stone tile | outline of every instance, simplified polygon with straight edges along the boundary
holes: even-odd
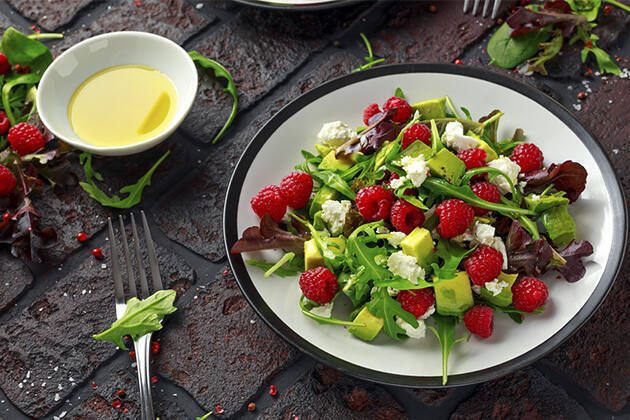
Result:
[[[53,31],[67,24],[83,9],[97,1],[95,0],[49,0],[45,1],[37,0],[8,0],[9,3],[21,14],[28,19],[35,22],[39,26],[44,29],[49,31]]]
[[[288,419],[296,417],[303,420],[324,418],[335,419],[407,419],[407,415],[403,409],[390,394],[380,387],[374,384],[344,376],[330,368],[319,365],[314,369],[306,373],[290,387],[278,395],[273,405],[262,412],[257,418],[262,419]]]
[[[103,242],[102,246],[106,259],[99,261],[90,257],[72,269],[65,267],[69,272],[21,313],[0,327],[0,375],[3,379],[1,386],[8,398],[26,414],[33,417],[43,416],[59,403],[55,401],[55,393],[62,400],[66,399],[75,385],[80,384],[106,360],[115,354],[116,348],[112,343],[94,340],[91,336],[106,329],[114,320],[114,301],[109,269],[102,269],[101,264],[109,264],[108,251]],[[160,269],[165,286],[177,288],[195,282],[195,274],[181,258],[158,247],[158,257]]]
[[[198,291],[197,298],[176,313],[166,329],[160,333],[162,349],[156,359],[159,372],[187,391],[204,407],[209,410],[220,404],[227,416],[233,415],[249,402],[261,386],[279,371],[294,361],[298,352],[279,337],[260,320],[241,294],[231,273],[226,270],[219,273],[213,282]]]
[[[4,30],[10,26],[14,26],[15,28],[19,30],[21,25],[17,25],[10,21],[10,19],[4,14],[0,12],[0,31],[4,32]]]
[[[584,419],[589,417],[582,407],[575,401],[570,399],[564,390],[553,385],[540,373],[532,368],[526,368],[500,379],[480,384],[475,392],[465,401],[461,403],[451,415],[452,420],[477,418],[521,418],[536,419],[555,418]]]
[[[370,37],[371,44],[375,55],[386,58],[386,62],[391,63],[416,62],[451,62],[463,54],[466,48],[482,37],[496,23],[491,19],[462,13],[461,7],[451,2],[443,2],[437,5],[437,13],[428,12],[429,3],[417,2],[401,2],[388,9],[386,27]],[[511,3],[503,1],[501,11],[506,11]]]
[[[218,29],[189,47],[221,63],[232,74],[238,94],[239,108],[241,113],[279,84],[306,61],[313,52],[323,47],[325,42],[321,40],[311,40],[301,37],[284,35],[275,28],[252,26],[239,14],[234,19],[221,25]],[[231,111],[233,101],[230,95],[223,91],[219,83],[202,76],[196,99],[191,111],[182,126],[185,131],[198,140],[207,143],[211,141],[227,119]]]
[[[65,38],[56,44],[57,53],[61,53],[74,44],[92,36],[108,32],[128,30],[145,31],[154,33],[168,38],[180,44],[207,26],[213,20],[209,15],[200,13],[190,4],[183,0],[171,0],[167,1],[153,0],[142,0],[140,6],[136,6],[134,1],[117,0],[108,3],[107,10],[93,22],[87,26],[70,30]]]
[[[0,313],[10,308],[21,295],[24,292],[29,289],[33,281],[33,277],[31,273],[24,263],[10,255],[8,249],[3,249],[0,252],[0,265],[2,272],[0,276]]]
[[[445,401],[453,394],[454,390],[452,387],[447,389],[413,389],[413,392],[418,398],[421,401],[426,405],[432,406],[436,407],[441,405]]]
[[[354,57],[344,52],[336,52],[318,65],[316,69],[296,77],[297,81],[276,97],[261,104],[258,108],[261,112],[253,117],[253,121],[240,124],[233,133],[223,138],[219,144],[210,151],[208,159],[201,171],[172,194],[167,196],[153,212],[157,222],[168,237],[175,241],[212,260],[216,261],[225,255],[222,231],[222,220],[225,192],[235,164],[248,143],[267,120],[289,101],[327,80],[348,73],[356,64]]]
[[[627,362],[630,358],[630,353],[624,339],[630,332],[630,315],[627,309],[630,302],[630,255],[626,253],[626,260],[610,293],[600,308],[584,326],[558,349],[547,358],[554,363],[567,375],[590,393],[603,405],[612,410],[618,410],[624,407],[630,399],[630,385],[627,380],[630,370]],[[628,163],[630,159],[630,147],[627,142],[630,135],[626,112],[630,104],[630,98],[627,94],[630,88],[630,78],[609,77],[597,90],[586,99],[580,117],[592,134],[599,139],[621,178],[627,200],[630,192],[630,180]],[[622,68],[630,68],[630,58],[620,62]]]

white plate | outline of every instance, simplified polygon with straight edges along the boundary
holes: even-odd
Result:
[[[237,166],[229,187],[224,217],[227,253],[243,230],[260,222],[249,205],[250,198],[265,185],[276,184],[301,161],[301,149],[313,150],[320,127],[325,122],[341,120],[352,126],[362,125],[362,113],[365,106],[372,102],[383,103],[399,86],[411,102],[449,95],[457,107],[466,106],[476,119],[497,108],[506,113],[501,120],[499,138],[509,138],[517,127],[523,128],[528,139],[541,147],[547,164],[571,159],[581,163],[588,171],[587,188],[569,210],[577,222],[577,240],[585,239],[591,242],[595,252],[586,261],[587,272],[583,279],[575,283],[558,280],[554,271],[543,277],[551,293],[543,315],[527,317],[519,326],[504,314],[496,313],[493,337],[485,340],[474,337],[467,343],[455,345],[449,360],[449,385],[477,382],[499,376],[532,362],[552,350],[585,322],[605,297],[619,268],[624,252],[627,228],[625,203],[619,183],[610,164],[599,145],[566,109],[540,91],[504,76],[461,66],[434,64],[407,64],[381,67],[336,79],[307,93],[288,105],[269,121],[254,138]],[[441,354],[437,339],[428,331],[425,339],[397,342],[381,334],[373,342],[365,342],[348,333],[343,327],[320,325],[300,313],[297,302],[301,294],[296,278],[263,277],[262,270],[244,264],[242,256],[230,255],[229,259],[243,293],[266,322],[286,339],[312,356],[354,375],[385,383],[415,386],[440,386]],[[280,252],[245,253],[244,258],[263,257],[272,260],[279,258]],[[464,333],[461,325],[457,337]]]

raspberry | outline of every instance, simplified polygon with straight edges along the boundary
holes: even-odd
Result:
[[[415,227],[422,226],[426,220],[422,210],[403,199],[398,199],[391,209],[390,220],[393,226],[398,230],[408,235]]]
[[[381,112],[380,108],[379,108],[378,104],[374,103],[367,106],[364,111],[363,117],[363,121],[366,126],[370,126],[369,121],[371,117]]]
[[[521,168],[521,172],[525,173],[536,170],[541,169],[543,164],[543,155],[541,150],[534,144],[519,144],[514,149],[510,157],[511,160],[518,164]]]
[[[37,151],[44,147],[45,143],[42,133],[37,128],[30,124],[26,123],[18,123],[9,129],[8,140],[12,148],[18,155],[23,156]]]
[[[376,221],[386,219],[390,216],[390,212],[393,202],[392,194],[387,190],[380,186],[367,186],[358,191],[356,198],[356,204],[361,215],[368,222]]]
[[[8,195],[15,190],[17,184],[17,180],[11,171],[6,167],[0,164],[0,198]]]
[[[482,181],[474,184],[470,187],[473,193],[483,200],[494,203],[500,203],[501,194],[497,186],[491,183],[486,181]],[[478,207],[473,207],[475,214],[480,216],[488,213],[490,210]]]
[[[412,108],[405,99],[400,98],[395,96],[388,99],[382,107],[384,111],[391,109],[396,109],[396,112],[392,118],[392,121],[399,123],[404,123],[408,121],[411,116],[412,112]]]
[[[463,265],[465,270],[472,281],[475,284],[483,287],[486,283],[491,281],[498,277],[501,273],[501,269],[503,264],[503,255],[497,250],[488,246],[482,245],[476,249],[464,260]]]
[[[440,222],[437,228],[438,233],[445,238],[450,238],[463,234],[472,222],[474,217],[474,212],[473,208],[460,199],[448,199],[438,205],[436,211]]]
[[[5,112],[4,111],[0,111],[0,135],[2,135],[6,134],[9,128],[10,122]]]
[[[425,288],[423,289],[418,289],[411,291],[404,290],[399,293],[396,300],[402,305],[402,309],[413,314],[417,319],[424,315],[427,311],[435,302],[434,294],[430,288]]]
[[[487,155],[485,150],[477,148],[472,148],[470,149],[464,150],[458,153],[457,157],[465,163],[467,170],[486,166],[486,159]]]
[[[418,140],[424,143],[429,146],[431,146],[431,131],[425,124],[415,123],[408,128],[403,134],[402,149],[405,149],[409,146],[414,142]]]
[[[283,178],[280,185],[280,189],[287,205],[295,209],[299,209],[305,206],[309,200],[313,189],[313,179],[309,174],[301,172],[293,172]]]
[[[268,212],[277,223],[282,219],[286,211],[286,205],[280,188],[274,185],[268,185],[262,189],[251,199],[250,203],[253,210],[258,216],[262,218]]]
[[[338,287],[337,277],[326,267],[316,267],[302,273],[299,280],[300,287],[305,297],[320,304],[324,304],[330,302],[336,294]]]
[[[473,334],[475,334],[483,338],[487,338],[492,334],[493,328],[493,309],[487,306],[481,305],[476,305],[467,311],[464,316],[464,322],[467,329]]]
[[[1,53],[0,54],[0,75],[5,75],[9,70],[10,72],[11,66],[6,55]]]
[[[544,282],[537,278],[529,277],[523,277],[512,286],[513,300],[513,304],[516,309],[526,312],[532,312],[542,305],[544,305],[548,297],[548,289]]]

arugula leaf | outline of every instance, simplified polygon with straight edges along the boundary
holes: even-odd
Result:
[[[467,108],[463,107],[459,107],[466,116],[468,120],[472,121],[473,119],[470,112]]]
[[[367,63],[359,67],[352,70],[352,72],[357,72],[366,69],[370,68],[376,64],[383,62],[386,59],[382,58],[375,60],[373,54],[370,42],[364,33],[360,33],[360,37],[361,37],[365,45],[368,52],[368,56],[363,58]]]
[[[20,85],[32,86],[39,82],[42,75],[35,73],[26,74],[8,78],[4,85],[2,87],[2,101],[4,109],[12,125],[14,125],[20,122],[25,122],[28,117],[29,113],[17,116],[14,111],[19,113],[24,104],[24,100],[20,100],[13,106],[11,106],[12,92],[13,88]],[[25,97],[30,88],[30,86],[25,92]]]
[[[104,192],[97,187],[93,179],[102,180],[102,176],[91,167],[91,154],[87,152],[83,152],[80,156],[80,161],[84,168],[87,180],[87,182],[80,182],[79,185],[94,199],[104,206],[116,208],[129,208],[140,203],[142,197],[142,193],[145,187],[151,185],[151,177],[157,168],[166,158],[171,152],[167,151],[153,166],[148,172],[139,179],[137,183],[125,186],[120,189],[120,194],[128,194],[126,198],[121,199],[116,195],[110,197]]]
[[[604,2],[614,5],[618,7],[627,12],[630,12],[630,6],[622,3],[618,1],[614,0],[604,0]]]
[[[321,183],[339,192],[349,199],[354,200],[356,199],[356,194],[350,187],[344,179],[338,174],[334,172],[330,171],[322,171],[320,172],[315,172],[311,173],[311,176]]]
[[[282,277],[293,277],[298,275],[304,271],[304,259],[300,257],[293,257],[290,262],[283,261],[283,263],[274,269],[275,266],[282,261],[282,259],[277,263],[273,263],[262,260],[253,259],[245,261],[248,264],[259,268],[265,271],[265,277],[268,277],[272,274]],[[273,271],[268,274],[266,273],[273,269]],[[293,254],[295,256],[292,252],[285,255]]]
[[[434,156],[439,150],[443,148],[443,145],[440,138],[439,133],[437,126],[437,125],[434,119],[430,119],[431,135],[431,145],[433,153]]]
[[[471,179],[476,175],[487,173],[489,174],[489,181],[491,181],[497,177],[497,176],[501,176],[508,182],[513,199],[516,202],[520,202],[520,195],[516,189],[511,179],[502,171],[496,168],[488,167],[480,167],[478,168],[471,169],[465,172],[462,178],[462,184],[468,184]]]
[[[146,334],[162,329],[161,322],[165,316],[178,310],[173,305],[176,295],[175,290],[161,290],[143,300],[140,300],[134,297],[128,300],[125,312],[123,316],[112,324],[112,326],[107,330],[92,337],[98,340],[107,340],[111,341],[123,350],[127,350],[124,344],[123,337],[129,335],[134,339]]]
[[[530,32],[515,38],[511,37],[511,30],[507,23],[503,23],[491,38],[488,44],[487,50],[492,60],[490,63],[503,68],[513,68],[535,55],[538,50],[538,44],[547,41],[550,36],[548,31],[542,29]]]
[[[617,75],[621,75],[621,70],[605,51],[597,46],[596,41],[600,38],[596,35],[591,33],[590,38],[591,43],[592,41],[592,46],[585,46],[581,51],[581,59],[584,64],[589,54],[593,54],[594,55],[600,71],[602,73],[609,73]]]
[[[299,300],[299,306],[302,313],[306,316],[316,321],[322,325],[330,325],[353,326],[364,327],[365,324],[357,322],[340,320],[331,316],[328,318],[312,313],[305,303],[306,298],[302,294]]]
[[[404,99],[405,99],[405,96],[401,88],[397,87],[394,96]]]
[[[440,315],[438,314],[433,314],[432,317],[437,326],[437,330],[432,326],[427,326],[436,336],[440,343],[442,355],[442,384],[446,385],[448,378],[448,358],[454,344],[468,338],[470,335],[469,333],[463,337],[455,341],[455,329],[459,322],[460,321],[458,317]]]
[[[206,420],[209,416],[213,414],[213,411],[211,411],[207,413],[201,417],[197,417],[196,420]],[[160,418],[156,419],[156,420],[160,420],[158,419]]]
[[[528,71],[534,71],[544,75],[548,75],[545,65],[546,62],[557,55],[560,51],[563,45],[564,41],[562,34],[558,31],[553,31],[556,33],[549,42],[544,42],[539,44],[540,51],[538,55],[528,60]]]
[[[517,323],[520,324],[522,323],[524,315],[533,314],[539,314],[544,312],[544,307],[542,306],[531,312],[530,313],[518,310],[511,305],[504,307],[496,305],[484,300],[482,305],[490,306],[493,310],[506,313],[509,317]]]
[[[446,280],[454,278],[456,274],[458,266],[465,257],[475,250],[476,246],[469,250],[458,246],[448,239],[440,238],[438,243],[436,256],[442,259],[443,263],[441,267],[436,263],[432,263],[431,265],[437,278],[433,285],[437,284],[442,280]]]
[[[602,0],[566,0],[570,6],[572,10],[581,15],[586,17],[589,22],[594,21],[597,17]]]
[[[396,340],[401,340],[406,338],[406,331],[395,322],[395,316],[400,318],[416,329],[419,325],[417,320],[414,315],[404,310],[399,302],[391,297],[385,288],[379,288],[372,296],[372,300],[366,304],[369,312],[378,317],[384,319],[383,332],[390,337]]]
[[[234,81],[228,70],[219,63],[209,58],[205,57],[196,51],[191,51],[188,53],[199,69],[200,68],[204,73],[210,77],[223,78],[227,80],[227,84],[223,91],[230,93],[233,99],[233,104],[230,116],[219,132],[212,141],[213,144],[216,143],[232,123],[236,115],[238,103],[238,97]]]
[[[40,76],[40,77],[53,60],[52,54],[46,45],[23,34],[12,27],[8,27],[4,32],[0,44],[0,48],[7,57],[9,61],[12,65],[19,64],[23,66],[29,66],[32,72]]]

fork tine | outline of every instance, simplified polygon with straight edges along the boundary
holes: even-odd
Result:
[[[132,267],[131,258],[128,245],[124,223],[122,215],[119,215],[119,219],[120,229],[122,239],[121,241],[123,245],[124,255],[126,263],[128,282],[130,297],[137,297],[137,291],[135,277],[134,272]]]
[[[141,215],[145,237],[148,256],[151,273],[154,292],[163,289],[163,286],[161,278],[157,261],[157,257],[155,248],[150,231],[146,217],[145,213],[141,209]]]
[[[472,13],[472,15],[476,16],[480,2],[480,0],[475,0],[474,3]]]
[[[496,19],[501,2],[501,0],[494,0],[494,3],[491,17],[493,18],[491,19]]]
[[[145,272],[143,266],[143,260],[139,244],[139,239],[136,226],[134,214],[131,213],[132,232],[135,245],[136,257],[138,268],[140,280],[140,285],[142,294],[142,298],[146,298],[149,296],[149,292],[147,280]]]
[[[482,13],[482,17],[484,17],[484,18],[488,15],[488,11],[490,3],[490,0],[484,0],[484,4]]]
[[[470,5],[470,0],[465,0],[464,3],[463,9],[463,13],[467,13]]]
[[[112,276],[114,283],[115,299],[116,303],[125,303],[123,283],[120,271],[119,258],[118,253],[116,248],[114,232],[112,227],[111,218],[108,218],[108,228],[111,259],[112,271]]]

